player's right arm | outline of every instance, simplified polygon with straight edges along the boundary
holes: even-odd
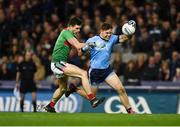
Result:
[[[83,43],[79,42],[71,32],[67,30],[68,31],[64,31],[63,35],[66,40],[71,44],[71,46],[75,47],[78,51],[83,50],[81,51],[85,50],[84,51],[92,47],[96,47],[97,46],[95,42]]]
[[[78,50],[79,50],[87,44],[83,43],[82,43],[77,40],[71,31],[67,30],[64,30],[62,35],[66,41],[67,40],[69,43],[70,45],[71,43],[71,46],[77,49]]]
[[[84,43],[79,42],[75,37],[72,38],[67,40],[70,44],[78,50],[79,50],[85,46],[87,45]]]

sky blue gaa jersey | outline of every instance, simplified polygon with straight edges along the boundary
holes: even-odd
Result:
[[[96,42],[98,41],[100,43],[105,43],[105,47],[103,48],[101,48],[95,47],[91,49],[90,58],[90,65],[91,69],[105,69],[109,67],[110,63],[110,58],[112,50],[113,45],[117,43],[118,41],[118,36],[116,35],[111,35],[110,39],[107,41],[103,39],[98,35],[96,36],[95,36],[91,38],[90,38],[85,42],[87,43],[92,42]]]

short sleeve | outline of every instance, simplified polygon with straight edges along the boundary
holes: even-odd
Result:
[[[117,44],[119,41],[119,36],[117,35],[113,35],[113,44]]]
[[[63,37],[67,40],[73,38],[74,38],[74,36],[72,32],[68,30],[64,30],[62,34]]]
[[[89,39],[85,42],[88,43],[90,42],[90,39]]]
[[[86,42],[88,45],[88,43],[97,41],[97,37],[95,36],[93,37],[88,39]]]

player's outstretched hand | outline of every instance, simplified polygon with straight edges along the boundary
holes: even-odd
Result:
[[[124,34],[123,34],[119,36],[119,42],[126,42],[130,37]]]

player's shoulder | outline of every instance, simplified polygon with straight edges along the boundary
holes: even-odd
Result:
[[[100,36],[96,35],[92,37],[87,40],[87,42],[91,42],[96,40],[100,38],[98,37]]]
[[[111,41],[117,41],[119,37],[119,35],[112,34],[110,38]]]
[[[61,34],[66,34],[71,33],[69,30],[65,29],[64,28],[61,32]]]
[[[118,38],[119,35],[112,34],[111,37],[112,38]]]

